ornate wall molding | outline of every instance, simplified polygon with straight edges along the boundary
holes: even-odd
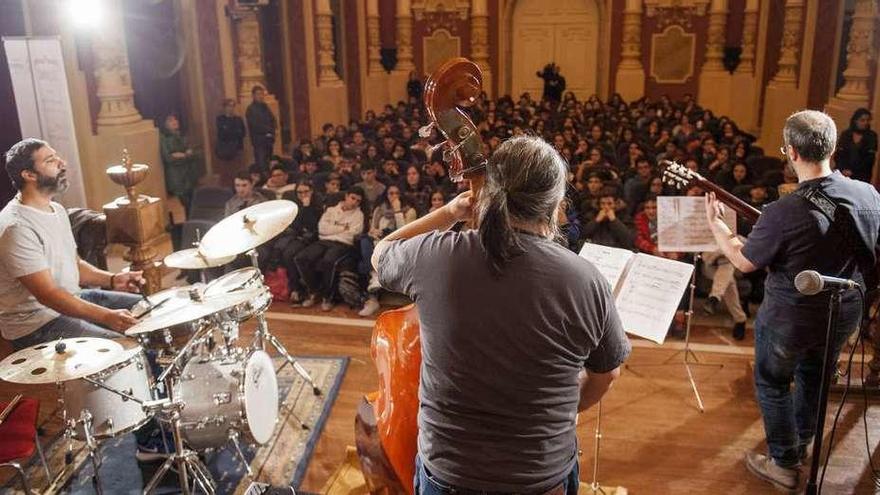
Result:
[[[412,4],[412,11],[413,15],[417,21],[422,21],[427,14],[448,13],[455,14],[460,20],[468,20],[471,4],[470,0],[415,0]]]
[[[134,103],[134,90],[132,85],[121,11],[118,2],[111,2],[107,11],[107,21],[101,30],[96,30],[93,38],[92,51],[95,58],[94,74],[96,79],[96,94],[100,102],[100,107],[97,118],[98,127],[104,127],[129,124],[139,122],[142,118]]]
[[[623,16],[622,50],[621,55],[621,61],[619,65],[619,69],[632,70],[643,70],[641,55],[642,10],[636,5],[632,5],[631,2],[627,2],[627,7],[624,11]]]
[[[784,26],[782,42],[778,64],[778,70],[773,79],[774,82],[789,85],[796,86],[798,81],[799,61],[803,32],[804,0],[787,0],[785,5]]]
[[[687,82],[694,74],[694,70],[696,43],[696,34],[687,32],[682,26],[668,26],[662,33],[656,33],[652,35],[650,76],[658,83],[665,84],[681,84]]]
[[[652,17],[657,19],[657,26],[661,29],[674,25],[678,25],[683,26],[685,30],[692,30],[692,19],[695,17],[701,17],[705,15],[711,0],[644,0],[645,13],[647,17]]]
[[[334,84],[340,82],[339,76],[336,72],[335,46],[333,32],[333,14],[331,9],[329,0],[316,0],[315,17],[315,23],[318,41],[318,78],[319,84]]]
[[[423,37],[422,50],[424,69],[425,74],[431,74],[439,65],[452,58],[461,56],[461,37],[455,35],[444,29],[438,29],[429,36]]]
[[[471,18],[471,58],[481,69],[484,75],[491,74],[491,68],[489,62],[488,21],[489,23],[488,11],[486,7],[486,0],[473,0],[473,10]]]
[[[381,62],[381,58],[380,21],[378,5],[378,0],[367,0],[367,13],[366,18],[367,40],[368,66],[368,74],[380,74],[384,71]]]
[[[708,72],[724,72],[725,70],[723,63],[727,16],[728,14],[727,2],[722,0],[714,0],[709,15],[705,59],[702,70]]]
[[[413,21],[411,5],[409,0],[397,0],[396,11],[396,32],[397,54],[397,64],[395,70],[401,72],[407,72],[414,70],[412,40],[412,27]]]
[[[261,39],[258,12],[251,10],[236,11],[235,31],[237,40],[237,60],[239,68],[240,82],[239,96],[242,101],[250,100],[252,88],[256,85],[266,86],[265,75],[262,69],[262,58]]]
[[[877,16],[876,0],[856,0],[848,41],[846,47],[846,68],[843,74],[845,82],[837,94],[838,98],[849,100],[861,100],[868,101],[870,95],[868,85],[871,74],[872,50],[874,45],[875,29],[875,23]]]
[[[758,31],[758,13],[757,9],[747,9],[744,14],[741,61],[736,71],[748,74],[754,74],[755,57]]]

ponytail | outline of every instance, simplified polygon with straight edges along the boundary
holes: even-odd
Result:
[[[510,213],[508,207],[507,194],[503,189],[498,189],[490,192],[486,206],[482,212],[479,225],[480,241],[487,254],[490,270],[494,276],[500,276],[505,265],[513,258],[524,253],[525,251],[512,226]]]

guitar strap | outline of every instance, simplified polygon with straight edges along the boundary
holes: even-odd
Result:
[[[812,184],[805,187],[800,187],[791,194],[801,197],[813,208],[823,214],[829,221],[831,228],[838,228],[843,238],[843,245],[852,253],[867,286],[866,290],[870,291],[876,288],[878,281],[875,275],[875,269],[870,252],[866,252],[866,248],[855,230],[854,222],[847,208],[843,207],[823,190],[819,184]]]

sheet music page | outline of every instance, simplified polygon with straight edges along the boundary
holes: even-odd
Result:
[[[590,243],[585,243],[580,251],[579,255],[591,262],[608,281],[614,294],[616,294],[619,282],[629,262],[635,254],[631,251],[624,249],[611,247]]]
[[[657,198],[658,220],[657,218],[658,248],[665,252],[693,252],[714,251],[718,249],[707,220],[705,212],[705,199],[701,196],[696,197],[680,196],[662,196]],[[732,231],[736,231],[736,212],[729,207],[725,207],[725,223],[730,227]]]
[[[639,253],[634,256],[616,298],[616,305],[626,332],[651,340],[662,345],[684,292],[688,287],[693,269],[693,265],[660,257]]]

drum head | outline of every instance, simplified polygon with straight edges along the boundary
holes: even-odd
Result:
[[[227,293],[247,287],[249,283],[260,277],[259,271],[251,266],[233,271],[218,278],[208,284],[204,292],[205,297],[209,297]]]
[[[245,382],[244,386],[245,408],[249,429],[255,441],[259,444],[264,444],[270,440],[275,428],[278,415],[278,389],[276,375],[272,360],[266,352],[257,350],[252,353],[248,358],[245,370]]]

